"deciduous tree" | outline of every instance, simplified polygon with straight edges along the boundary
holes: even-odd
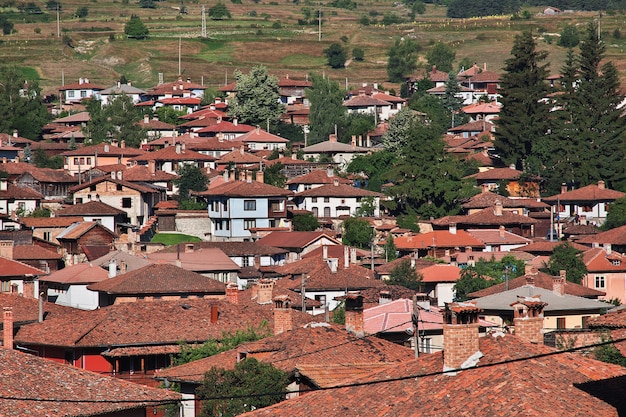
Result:
[[[327,64],[332,68],[336,69],[340,68],[344,68],[347,57],[345,49],[338,43],[334,43],[324,50],[324,53],[327,59]]]
[[[216,20],[230,19],[233,17],[225,4],[218,0],[218,3],[210,8],[209,7],[208,14],[211,19]]]
[[[254,125],[264,126],[268,123],[273,126],[277,124],[280,116],[284,110],[284,106],[280,101],[280,94],[277,77],[268,74],[266,66],[254,66],[247,75],[236,69],[234,73],[236,82],[236,94],[231,103],[229,113],[243,123]]]
[[[128,38],[135,39],[143,39],[147,38],[149,34],[149,30],[139,17],[139,16],[135,15],[131,15],[130,20],[126,23],[124,32]]]
[[[417,55],[421,48],[415,41],[408,39],[396,39],[388,53],[387,74],[388,72],[389,81],[394,82],[400,82],[404,81],[404,77],[408,75],[416,69],[417,65]]]
[[[426,54],[426,58],[430,66],[436,66],[438,70],[448,72],[452,71],[452,65],[456,57],[456,53],[454,49],[442,42],[437,42]]]
[[[315,231],[319,226],[319,222],[317,218],[311,214],[302,214],[300,215],[294,215],[292,222],[294,231]]]
[[[176,173],[180,176],[172,181],[178,188],[178,197],[179,201],[190,200],[190,191],[204,191],[207,189],[208,179],[199,167],[193,164],[182,164]]]
[[[350,246],[355,246],[359,248],[367,248],[370,246],[374,233],[373,229],[367,220],[355,217],[350,217],[342,223],[343,231],[342,244]]]
[[[569,242],[565,242],[553,248],[553,253],[546,264],[545,262],[542,270],[545,272],[555,276],[558,276],[561,270],[566,270],[566,280],[578,284],[582,283],[582,279],[587,273],[587,269],[582,257],[582,252],[573,247]]]
[[[417,291],[421,290],[421,287],[423,276],[416,271],[415,267],[411,266],[411,261],[407,259],[404,259],[395,267],[391,270],[387,283],[391,285],[399,285]]]
[[[326,140],[330,134],[334,131],[336,125],[341,124],[347,110],[342,106],[345,93],[336,82],[317,74],[311,74],[312,87],[306,90],[306,95],[310,103],[310,116],[309,114],[310,125],[309,142],[314,143]]]

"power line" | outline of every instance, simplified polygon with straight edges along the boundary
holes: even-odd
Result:
[[[570,353],[595,347],[599,347],[626,341],[626,337],[618,339],[600,342],[588,345],[571,348],[559,351],[554,351],[489,363],[483,365],[462,369],[455,369],[407,375],[393,378],[381,379],[338,385],[330,387],[321,387],[305,390],[299,390],[223,396],[204,397],[202,400],[227,400],[232,399],[255,398],[267,396],[284,395],[298,393],[309,393],[313,391],[325,391],[343,388],[348,388],[375,385],[385,383],[402,381],[410,379],[416,379],[455,373],[461,371],[465,372],[502,365]],[[160,403],[172,403],[180,401],[194,401],[194,399],[168,400],[98,400],[88,399],[84,400],[78,399],[50,399],[27,397],[21,397],[0,395],[0,400],[33,401],[49,402],[72,403]]]

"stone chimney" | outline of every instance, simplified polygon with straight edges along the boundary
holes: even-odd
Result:
[[[348,269],[350,265],[350,261],[349,248],[348,246],[344,245],[344,269]]]
[[[328,166],[326,170],[327,177],[330,178],[334,177],[334,171],[332,166]]]
[[[111,260],[108,266],[108,277],[110,278],[114,278],[117,274],[117,264],[115,259],[111,259]]]
[[[12,307],[3,307],[3,347],[9,349],[13,349],[13,339],[14,323],[13,312]]]
[[[226,297],[227,301],[234,305],[238,305],[239,303],[239,292],[237,284],[233,283],[228,283],[226,287]]]
[[[144,124],[148,124],[150,120],[150,116],[148,114],[144,114],[143,124],[144,122]]]
[[[518,297],[516,302],[509,305],[513,308],[514,314],[514,330],[516,336],[532,343],[539,343],[543,344],[543,336],[542,332],[543,326],[544,316],[543,309],[548,303],[542,302],[539,295],[529,297]]]
[[[356,264],[357,262],[356,248],[350,248],[350,261],[352,264]]]
[[[14,241],[10,240],[3,240],[1,241],[0,242],[0,256],[5,258],[12,259],[13,259],[13,253]]]
[[[444,371],[459,370],[475,366],[477,361],[482,355],[479,349],[479,322],[478,315],[482,310],[476,306],[476,302],[460,302],[456,303],[446,303],[445,309],[443,315],[443,326],[444,348],[443,355],[444,359],[443,368]]]
[[[291,299],[286,295],[279,295],[273,299],[274,303],[274,336],[292,330],[293,326],[292,321],[292,316]]]
[[[500,225],[499,228],[499,238],[501,239],[505,239],[505,227],[502,225]]]
[[[176,143],[175,148],[175,150],[176,154],[180,154],[181,152],[181,143]]]
[[[337,135],[333,134],[329,135],[329,142],[337,142]]]
[[[611,255],[612,253],[612,244],[610,243],[605,243],[604,242],[603,247],[605,251],[606,255]]]
[[[257,283],[257,304],[268,304],[272,302],[272,295],[273,291],[274,281],[269,279],[260,279]]]
[[[264,183],[264,172],[261,170],[260,170],[256,172],[256,181],[260,183]]]
[[[605,182],[603,180],[599,180],[601,181],[598,181],[598,189],[605,189]]]
[[[363,297],[360,292],[356,291],[357,292],[348,292],[345,301],[345,320],[346,330],[358,337],[364,337],[363,301]]]
[[[149,160],[148,163],[148,169],[150,174],[155,174],[156,170],[156,164],[155,160]]]
[[[489,190],[489,185],[487,184],[482,184],[481,187],[481,192],[484,193],[488,192]]]
[[[392,300],[390,292],[387,290],[381,290],[379,294],[379,305],[390,303]]]
[[[557,277],[558,276],[553,277],[553,293],[559,296],[561,296],[565,295],[566,272],[566,270],[560,270],[559,272],[559,276]]]
[[[502,216],[502,202],[499,200],[498,199],[495,203],[494,214],[497,216]]]

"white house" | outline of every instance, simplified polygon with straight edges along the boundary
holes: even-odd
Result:
[[[61,101],[67,104],[80,102],[82,100],[91,98],[92,96],[96,96],[100,91],[104,90],[104,87],[90,82],[88,78],[80,78],[78,82],[59,87]]]
[[[41,277],[39,280],[46,284],[48,301],[64,306],[88,310],[96,310],[99,306],[99,297],[98,293],[87,289],[87,285],[98,282],[109,278],[109,273],[104,269],[91,263],[81,263],[68,266],[49,275]]]
[[[297,193],[294,197],[294,203],[297,205],[298,209],[311,211],[315,217],[335,218],[344,215],[350,216],[356,214],[363,206],[367,201],[371,206],[371,212],[362,214],[377,217],[380,215],[380,199],[383,195],[382,194],[340,183],[336,178],[332,184],[324,185]]]

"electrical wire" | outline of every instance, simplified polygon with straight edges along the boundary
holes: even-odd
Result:
[[[626,341],[626,337],[614,340],[605,341],[583,346],[575,347],[563,350],[543,353],[484,364],[483,365],[462,369],[454,369],[407,375],[393,378],[373,380],[339,385],[330,387],[318,387],[313,389],[273,392],[222,396],[203,397],[202,400],[227,400],[249,398],[257,398],[267,396],[284,395],[298,393],[310,393],[313,391],[325,391],[339,389],[365,386],[416,379],[455,373],[461,371],[466,372],[480,369],[554,356],[607,345]],[[43,402],[76,403],[155,403],[162,404],[168,402],[178,402],[170,400],[119,400],[69,399],[49,399],[30,397],[23,397],[0,395],[0,400],[32,401]],[[194,399],[182,399],[179,401],[194,401]]]

